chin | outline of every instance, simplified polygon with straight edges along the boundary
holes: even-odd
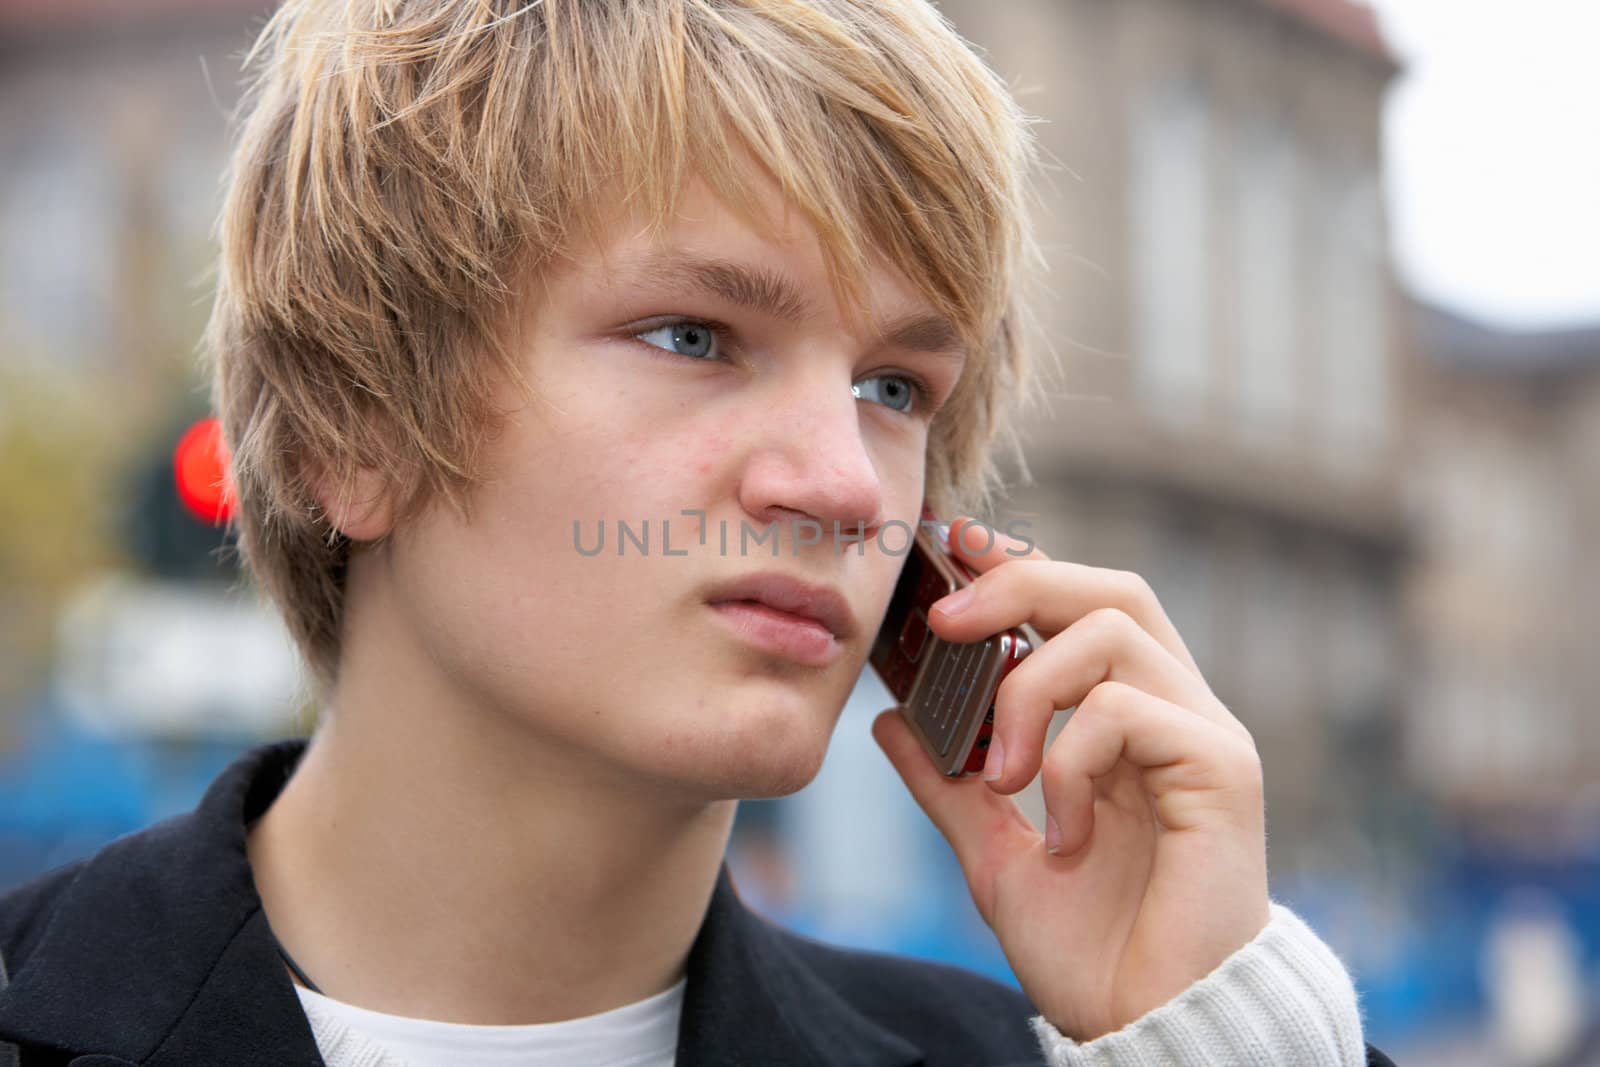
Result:
[[[734,773],[717,783],[723,796],[729,799],[768,799],[786,796],[796,793],[811,783],[820,771],[826,751],[826,743],[809,752],[773,752],[734,769]]]
[[[839,709],[830,707],[825,714],[818,699],[789,689],[785,692],[729,697],[724,715],[711,720],[701,720],[675,731],[657,747],[657,773],[710,799],[764,799],[789,795],[807,786],[821,769]]]

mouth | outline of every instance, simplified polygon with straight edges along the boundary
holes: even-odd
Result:
[[[716,588],[707,599],[708,607],[741,638],[771,654],[813,666],[825,666],[838,659],[857,627],[845,597],[832,588],[809,584],[779,573],[766,573],[746,576]]]

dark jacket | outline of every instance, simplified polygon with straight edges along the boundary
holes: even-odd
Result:
[[[9,1067],[7,1041],[21,1047],[21,1067],[105,1067],[198,1065],[320,1067],[323,1063],[288,973],[277,954],[248,865],[245,827],[268,808],[305,750],[301,739],[255,748],[213,781],[196,810],[113,842],[96,855],[46,874],[0,898],[0,954],[12,980],[0,993],[0,1067]],[[956,967],[829,946],[778,928],[743,906],[724,866],[690,955],[676,1061],[681,1066],[771,1067],[1036,1065],[1045,1062],[1027,1022],[1035,1012],[1022,993]]]

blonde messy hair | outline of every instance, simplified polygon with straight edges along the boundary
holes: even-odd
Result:
[[[332,686],[339,658],[344,570],[353,546],[316,506],[317,472],[348,503],[358,467],[375,471],[395,495],[401,520],[441,496],[459,510],[480,476],[474,456],[495,422],[489,397],[499,374],[522,381],[502,328],[543,268],[606,231],[623,209],[642,210],[659,233],[687,179],[698,176],[737,213],[757,217],[745,159],[765,169],[817,233],[841,304],[859,309],[870,257],[881,256],[905,275],[966,340],[970,361],[955,395],[933,424],[926,467],[929,498],[942,510],[980,506],[996,484],[993,444],[1014,444],[1005,408],[1020,395],[1026,366],[1018,282],[1036,254],[1025,220],[1025,176],[1035,153],[1027,121],[1003,85],[925,0],[287,0],[268,22],[244,63],[248,79],[222,216],[219,285],[204,345],[214,370],[213,398],[232,457],[240,553],[259,586],[279,605],[320,691]]]

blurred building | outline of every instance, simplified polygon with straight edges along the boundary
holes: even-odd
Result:
[[[1600,566],[1594,554],[1600,535],[1600,329],[1522,333],[1493,330],[1437,308],[1417,305],[1412,312],[1407,368],[1418,417],[1408,510],[1419,556],[1408,578],[1407,599],[1418,637],[1418,659],[1409,666],[1407,753],[1413,775],[1472,829],[1526,850],[1600,853],[1600,726],[1592,712],[1600,680],[1594,635],[1600,628]]]
[[[1248,725],[1264,754],[1274,891],[1309,915],[1361,974],[1370,1018],[1392,1026],[1471,999],[1463,974],[1473,927],[1443,893],[1415,892],[1429,911],[1409,927],[1383,924],[1416,866],[1428,864],[1435,813],[1559,850],[1600,824],[1600,726],[1583,713],[1600,680],[1591,646],[1600,610],[1600,568],[1585,552],[1600,534],[1600,483],[1586,463],[1600,452],[1600,333],[1502,335],[1397,295],[1381,196],[1383,98],[1397,71],[1367,7],[1340,0],[935,0],[1018,92],[1055,167],[1040,191],[1041,236],[1049,262],[1038,327],[1060,363],[1027,430],[1035,485],[1013,495],[1009,509],[1055,557],[1136,571],[1149,579],[1217,694]],[[0,443],[0,493],[28,522],[0,524],[0,683],[25,674],[24,628],[52,628],[62,678],[40,718],[90,725],[116,692],[141,694],[136,706],[103,710],[165,740],[143,748],[45,736],[0,772],[0,886],[187,805],[240,741],[172,744],[184,726],[159,714],[209,719],[262,676],[235,672],[172,701],[167,679],[197,675],[188,657],[241,658],[218,644],[235,606],[207,592],[98,582],[69,599],[19,586],[55,566],[60,587],[96,569],[77,554],[44,550],[97,517],[131,453],[204,405],[191,358],[210,303],[211,236],[240,61],[272,0],[12,0],[0,5]],[[797,908],[819,934],[1005,969],[970,909],[946,848],[878,754],[865,727],[887,698],[868,678],[846,710],[815,786],[740,830],[775,906]],[[22,402],[48,408],[41,424],[110,426],[86,446],[44,442],[73,467],[103,466],[111,483],[85,481],[48,530],[39,503],[66,495],[52,474],[35,500],[18,502],[5,467],[38,468],[3,435]],[[39,399],[45,378],[70,379],[91,398],[71,412]],[[143,633],[127,622],[172,608],[174,622]],[[796,862],[784,868],[767,840],[781,830]],[[1318,908],[1312,892],[1339,897],[1346,917]],[[26,372],[29,391],[6,392],[9,371]],[[235,636],[266,645],[243,616]],[[41,549],[5,539],[30,527]],[[0,751],[10,695],[0,684]]]
[[[0,7],[0,199],[0,361],[116,375],[131,381],[188,360],[209,304],[210,226],[220,199],[226,113],[237,95],[238,60],[272,5],[261,0],[13,0]]]
[[[1029,435],[1037,486],[1012,502],[1054,555],[1139,571],[1151,580],[1217,692],[1250,726],[1265,754],[1277,873],[1311,865],[1368,867],[1367,843],[1396,828],[1374,813],[1391,779],[1407,636],[1396,602],[1405,549],[1402,485],[1408,400],[1397,374],[1393,290],[1380,192],[1380,109],[1394,67],[1367,11],[1338,0],[948,0],[940,4],[1018,90],[1050,156],[1060,164],[1044,190],[1043,237],[1051,263],[1041,323],[1062,364]],[[149,403],[172,402],[172,368],[187,369],[208,302],[210,241],[240,56],[272,5],[262,0],[40,1],[0,11],[0,229],[0,360],[160,384]]]
[[[1029,430],[1029,461],[1038,484],[1012,497],[1045,549],[1062,558],[1136,571],[1150,580],[1218,696],[1249,726],[1264,755],[1274,875],[1372,868],[1371,844],[1407,832],[1384,814],[1386,793],[1398,787],[1397,740],[1411,654],[1398,591],[1409,553],[1403,504],[1413,398],[1404,391],[1381,184],[1381,110],[1396,65],[1381,43],[1371,10],[1338,0],[1046,0],[1000,4],[947,0],[941,5],[1017,89],[1059,167],[1041,204],[1050,270],[1040,326],[1061,365]]]
[[[159,469],[186,420],[207,406],[194,369],[195,347],[210,304],[211,224],[220,200],[227,114],[237,96],[239,58],[272,5],[262,0],[9,0],[0,5],[0,493],[7,522],[0,526],[0,891],[57,864],[89,854],[111,839],[192,807],[204,786],[261,732],[274,694],[283,694],[273,732],[280,732],[294,680],[282,677],[290,652],[275,618],[217,583],[134,578],[125,510],[138,502],[138,479]]]

